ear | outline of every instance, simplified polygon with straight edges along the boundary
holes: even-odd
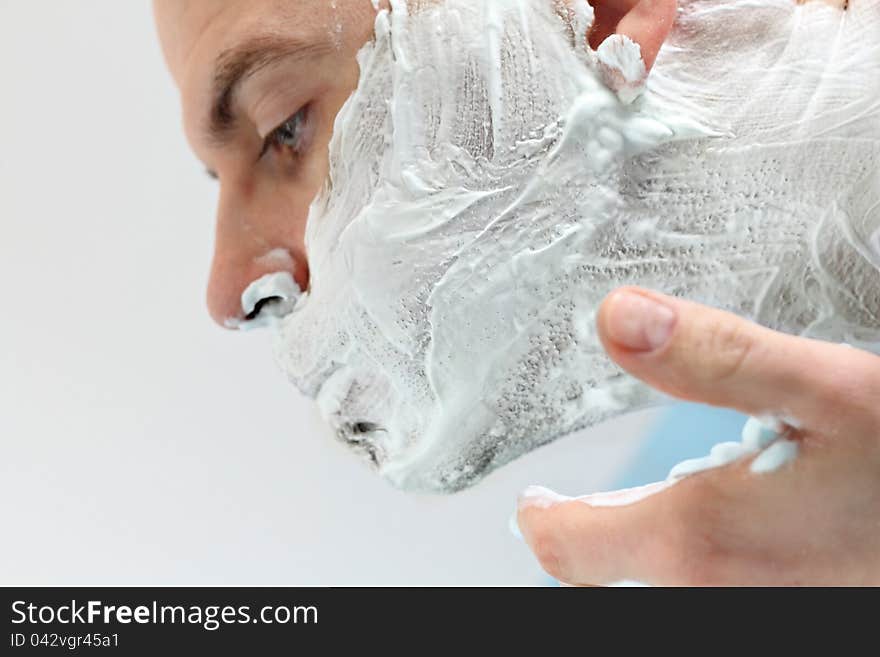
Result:
[[[593,25],[588,37],[590,45],[595,51],[607,37],[615,34],[627,37],[639,46],[646,70],[650,71],[662,45],[670,33],[676,15],[677,5],[676,0],[590,0],[595,16]]]

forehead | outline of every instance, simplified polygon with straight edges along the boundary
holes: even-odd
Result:
[[[181,93],[185,131],[194,147],[200,141],[197,136],[213,101],[214,83],[218,61],[241,45],[258,38],[289,39],[302,44],[324,44],[334,40],[358,16],[364,14],[363,6],[371,7],[371,0],[202,0],[154,0],[154,9],[159,36],[168,67]]]
[[[277,36],[293,33],[300,37],[321,38],[321,26],[332,24],[334,15],[340,12],[343,5],[360,3],[355,0],[342,0],[336,4],[323,0],[154,0],[154,11],[161,44],[169,68],[178,86],[184,89],[195,69],[212,62],[224,50],[233,46],[243,38],[256,34],[267,34]]]

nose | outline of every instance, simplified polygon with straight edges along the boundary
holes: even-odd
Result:
[[[245,189],[230,190],[221,188],[220,201],[218,209],[214,254],[207,292],[208,309],[215,322],[229,329],[252,329],[270,325],[291,311],[301,293],[308,285],[308,272],[304,243],[305,222],[308,204],[297,206],[285,201],[279,193],[269,194],[264,203],[257,202],[256,195]]]

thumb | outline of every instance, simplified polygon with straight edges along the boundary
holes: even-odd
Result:
[[[614,291],[604,300],[598,315],[599,334],[608,355],[624,369],[653,387],[678,398],[732,408],[751,415],[774,415],[799,428],[832,435],[842,430],[878,432],[871,409],[880,395],[880,358],[844,345],[836,345],[775,332],[733,314],[630,286]]]

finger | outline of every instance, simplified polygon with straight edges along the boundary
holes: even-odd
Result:
[[[650,70],[655,61],[660,49],[670,32],[675,18],[677,5],[676,0],[641,0],[621,19],[616,28],[616,33],[627,36],[635,42],[639,44],[646,69]]]
[[[517,519],[523,537],[546,572],[563,583],[583,585],[607,584],[625,579],[654,582],[665,578],[655,570],[660,567],[655,556],[662,551],[654,548],[654,539],[662,534],[656,530],[661,493],[633,504],[611,508],[594,507],[582,500],[590,498],[563,498],[548,490],[535,486],[527,488],[519,500]]]
[[[676,14],[676,0],[596,0],[592,3],[595,19],[589,35],[589,43],[594,50],[607,38],[613,34],[625,35],[639,45],[646,70],[650,70],[663,43],[671,30]]]
[[[873,436],[879,429],[873,409],[880,394],[880,358],[856,349],[778,333],[732,314],[683,300],[637,288],[622,288],[610,294],[600,308],[598,319],[599,334],[608,355],[627,371],[653,387],[679,398],[737,409],[751,415],[770,415],[778,417],[797,427],[833,435],[844,430],[867,431]]]

